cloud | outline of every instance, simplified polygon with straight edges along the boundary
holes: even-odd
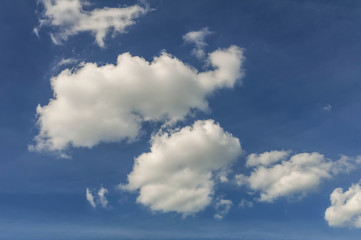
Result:
[[[216,202],[216,206],[215,207],[217,212],[214,216],[215,219],[221,220],[227,215],[231,208],[233,204],[231,200],[224,199],[220,199]]]
[[[259,201],[272,202],[276,199],[282,197],[297,196],[302,197],[308,192],[317,188],[324,179],[332,178],[333,176],[342,172],[348,172],[355,168],[356,163],[355,159],[343,156],[337,161],[331,161],[327,159],[321,154],[316,152],[312,153],[301,153],[293,155],[287,160],[284,159],[290,153],[283,151],[274,151],[256,155],[249,155],[248,162],[251,158],[251,164],[247,163],[248,166],[253,166],[253,163],[258,163],[249,176],[241,174],[235,176],[235,179],[238,185],[246,185],[253,190],[260,192],[260,196]],[[282,160],[282,163],[275,163]]]
[[[289,156],[290,152],[291,151],[272,151],[268,152],[265,152],[261,154],[250,154],[248,157],[247,161],[246,166],[251,167],[253,167],[259,165],[267,166],[276,162],[283,160]]]
[[[197,58],[201,59],[205,57],[205,50],[204,50],[207,45],[207,44],[205,41],[205,37],[211,34],[212,32],[209,31],[208,28],[204,28],[199,31],[195,31],[189,32],[187,34],[183,36],[183,40],[187,43],[194,44],[195,46],[196,47],[192,50],[192,54],[196,56]]]
[[[89,189],[90,188],[86,188],[86,198],[87,200],[94,209],[96,206],[94,199],[94,197]]]
[[[135,159],[133,170],[128,176],[128,185],[120,185],[121,188],[131,191],[139,191],[137,202],[149,207],[154,211],[168,212],[173,211],[187,215],[200,211],[210,204],[214,191],[215,177],[219,171],[222,171],[235,161],[241,152],[241,146],[239,140],[224,130],[212,120],[200,120],[195,122],[193,126],[188,126],[176,131],[169,133],[160,133],[152,137],[150,152],[144,153]]]
[[[243,199],[242,199],[239,204],[239,207],[244,208],[248,208],[246,207],[251,208],[254,206],[253,202]]]
[[[337,227],[347,227],[345,226],[352,227],[361,228],[361,186],[357,184],[350,186],[347,192],[343,192],[342,188],[336,188],[330,196],[331,205],[325,212],[325,219],[330,226]]]
[[[105,208],[108,206],[108,201],[106,197],[105,196],[107,193],[108,195],[108,190],[103,187],[101,187],[98,192],[99,202],[102,207]]]
[[[232,88],[243,75],[242,64],[244,60],[242,49],[232,46],[227,49],[220,49],[213,52],[209,55],[209,62],[213,65],[213,70],[200,72],[167,53],[163,52],[150,63],[142,58],[125,53],[118,55],[117,65],[109,64],[100,67],[94,63],[85,63],[72,70],[67,69],[51,79],[51,85],[54,96],[46,106],[37,106],[37,123],[40,129],[39,133],[35,138],[35,145],[29,147],[29,150],[61,152],[69,146],[78,147],[92,147],[101,142],[114,142],[123,140],[134,141],[140,133],[142,121],[178,121],[183,119],[194,110],[207,111],[208,107],[207,97],[217,89],[226,87]]]
[[[86,198],[92,207],[94,208],[98,205],[102,206],[103,208],[107,208],[108,204],[108,201],[105,195],[108,194],[108,190],[106,188],[102,187],[101,187],[98,192],[97,195],[93,195],[89,188],[86,188]]]
[[[77,59],[73,58],[62,58],[57,64],[56,66],[59,67],[66,65],[76,64],[78,61]]]
[[[75,35],[81,32],[89,32],[95,36],[96,41],[99,46],[103,47],[105,38],[110,32],[114,35],[117,33],[124,33],[129,26],[135,24],[135,19],[146,13],[148,9],[139,5],[135,5],[122,8],[110,8],[96,9],[89,11],[84,10],[84,6],[87,2],[79,0],[40,0],[44,7],[44,12],[42,17],[40,20],[40,28],[43,26],[50,26],[54,27],[55,32],[50,35],[55,44],[59,44],[63,41],[68,39],[68,37]],[[38,28],[34,28],[34,32],[38,37]]]

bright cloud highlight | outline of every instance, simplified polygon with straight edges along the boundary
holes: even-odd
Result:
[[[133,191],[139,190],[139,194],[137,202],[149,207],[155,211],[167,212],[173,211],[187,215],[200,211],[210,204],[214,193],[213,187],[215,183],[215,177],[217,173],[229,167],[237,158],[241,153],[241,146],[239,140],[224,130],[212,120],[200,121],[195,122],[193,126],[188,126],[174,132],[168,133],[160,133],[152,137],[150,152],[141,155],[135,159],[133,170],[128,176],[128,185],[121,185],[122,189]]]
[[[55,151],[60,152],[69,146],[80,147],[92,147],[101,142],[114,142],[122,140],[134,141],[140,133],[142,121],[176,121],[184,119],[192,110],[207,111],[208,107],[207,97],[217,89],[228,87],[232,88],[243,75],[242,65],[244,60],[242,49],[236,46],[232,46],[226,49],[219,49],[209,54],[209,60],[214,70],[200,72],[167,53],[163,52],[150,63],[143,58],[124,53],[118,56],[117,65],[109,64],[100,67],[94,63],[86,63],[73,70],[67,69],[51,79],[51,84],[54,96],[46,106],[37,106],[38,125],[41,131],[35,138],[35,146],[30,146],[30,150],[43,151]]]

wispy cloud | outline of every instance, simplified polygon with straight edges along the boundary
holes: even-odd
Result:
[[[88,187],[86,190],[86,198],[90,205],[94,208],[96,207],[95,201],[94,200],[94,196],[93,196],[91,191],[90,191]]]
[[[193,31],[189,32],[183,36],[184,41],[187,43],[194,44],[195,46],[196,47],[192,50],[192,54],[196,56],[197,58],[202,59],[205,57],[205,48],[207,45],[206,41],[205,43],[205,38],[213,32],[211,32],[207,29],[209,28],[204,28],[198,31]]]
[[[215,219],[221,220],[227,215],[231,208],[233,204],[234,203],[230,200],[226,199],[218,199],[216,203],[216,204],[215,208],[217,212],[214,216]]]
[[[86,198],[90,205],[94,208],[96,208],[97,205],[99,205],[104,208],[107,208],[108,206],[108,201],[105,195],[108,194],[108,190],[106,188],[102,187],[98,190],[97,195],[93,195],[92,191],[88,188],[86,188]]]

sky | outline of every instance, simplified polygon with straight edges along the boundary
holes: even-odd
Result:
[[[132,1],[110,0],[4,0],[0,9],[0,238],[12,240],[53,240],[186,239],[238,239],[242,240],[279,239],[315,239],[320,240],[359,239],[361,224],[361,83],[361,2],[354,0],[341,1],[255,0],[206,1],[198,0],[173,1],[157,0]]]

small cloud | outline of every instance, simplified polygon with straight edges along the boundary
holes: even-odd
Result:
[[[74,58],[62,58],[57,64],[57,66],[61,67],[59,66],[61,66],[74,64],[78,62],[78,60]]]
[[[107,193],[108,195],[108,190],[103,187],[101,187],[98,192],[99,202],[103,208],[106,208],[108,205],[108,201],[106,197],[105,196]]]
[[[52,68],[52,71],[57,72],[55,71],[61,70],[65,67],[72,67],[76,65],[76,64],[80,62],[80,60],[73,58],[62,58],[60,61],[56,62]]]
[[[36,26],[33,30],[33,33],[38,37],[36,38],[40,38],[39,34],[39,30]]]
[[[207,45],[207,44],[205,41],[205,37],[206,37],[212,33],[212,32],[209,31],[208,28],[204,28],[199,31],[195,31],[189,32],[187,34],[183,36],[184,41],[187,43],[194,44],[195,46],[196,47],[192,50],[192,54],[196,56],[197,58],[202,59],[205,57],[205,52],[204,50]]]
[[[95,205],[94,197],[89,189],[90,188],[86,188],[86,198],[87,200],[93,208],[96,208],[96,203]]]
[[[217,212],[214,216],[215,219],[221,220],[227,215],[231,208],[233,204],[231,200],[223,199],[219,199],[216,203],[216,204],[215,208]]]
[[[239,207],[244,208],[252,208],[254,206],[253,202],[243,199],[242,199],[239,204]]]
[[[254,154],[256,153],[251,154],[248,156],[246,166],[249,167],[254,167],[260,165],[267,166],[272,164],[276,162],[284,160],[290,155],[291,151],[287,151],[281,150],[283,151],[275,151],[265,152],[261,154]]]
[[[93,194],[89,188],[86,188],[86,198],[90,205],[94,208],[96,208],[97,205],[99,205],[104,208],[107,208],[108,206],[108,201],[105,195],[109,192],[106,188],[102,187],[101,187],[98,192],[97,195],[93,195]]]

